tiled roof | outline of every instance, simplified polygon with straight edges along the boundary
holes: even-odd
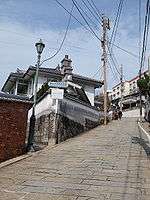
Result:
[[[40,66],[39,71],[44,72],[50,73],[61,74],[60,70],[58,70],[55,68],[41,68]],[[36,70],[36,67],[32,66],[30,66],[28,70]]]
[[[58,74],[64,76],[60,73],[62,72],[56,68],[39,68],[39,71],[43,72],[52,73]],[[74,74],[73,72],[73,78],[76,78],[83,79],[88,81],[103,83],[99,81],[98,80],[87,77],[77,74]],[[36,67],[30,66],[29,69],[34,70],[36,70]]]
[[[25,97],[17,95],[9,94],[2,92],[0,92],[0,100],[15,101],[27,103],[32,103],[32,101],[27,97]]]
[[[25,73],[21,72],[23,73],[14,72],[16,73],[10,73],[10,74],[7,79],[2,88],[2,90],[3,92],[5,87],[9,81],[14,78],[14,79],[18,77],[19,78],[23,78],[27,75],[28,76],[30,76],[31,71],[32,73],[35,72],[36,68],[37,67],[31,66],[30,66]],[[104,84],[103,83],[102,81],[98,81],[98,80],[87,77],[77,74],[74,74],[73,72],[73,81],[78,82],[78,81],[83,82],[81,81],[86,82],[87,82],[87,83],[96,85],[96,87],[98,87]],[[60,77],[61,78],[63,78],[63,74],[61,74],[61,71],[57,68],[44,68],[41,67],[39,68],[39,72],[43,73],[41,72],[47,73],[53,75],[53,74]]]

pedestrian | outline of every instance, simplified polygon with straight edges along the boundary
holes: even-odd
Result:
[[[113,118],[114,120],[118,120],[118,114],[117,110],[114,110],[113,114]]]
[[[120,109],[118,112],[118,117],[121,121],[122,115],[122,111]]]

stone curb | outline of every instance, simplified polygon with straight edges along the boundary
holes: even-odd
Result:
[[[150,144],[150,134],[144,129],[140,123],[140,121],[138,121],[138,126],[147,137]]]
[[[0,169],[4,167],[8,166],[20,161],[32,156],[31,154],[25,154],[27,155],[22,155],[15,158],[10,159],[1,163],[0,164]]]

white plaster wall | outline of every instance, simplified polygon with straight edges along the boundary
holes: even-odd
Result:
[[[56,112],[54,111],[56,111],[56,107],[57,105],[55,101],[55,100],[52,99],[50,94],[48,94],[36,105],[35,110],[35,115],[36,117],[40,117],[42,115],[48,114],[52,111]],[[30,109],[28,115],[28,119],[29,119],[32,113],[32,109]]]
[[[94,106],[94,101],[95,91],[94,87],[86,86],[85,85],[84,89],[87,96],[92,106]]]

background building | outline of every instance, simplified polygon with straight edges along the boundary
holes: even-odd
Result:
[[[123,99],[123,108],[130,108],[138,105],[139,101],[139,89],[137,85],[137,81],[139,80],[139,76],[137,76],[131,79],[132,80],[124,81],[123,84],[123,93],[122,91]],[[112,102],[112,104],[117,105],[119,106],[121,97],[121,83],[118,84],[112,88],[112,90],[109,94],[109,96]],[[148,73],[148,70],[146,71],[142,74],[142,78],[143,77],[145,72]],[[144,96],[143,98],[143,102],[145,100]]]

